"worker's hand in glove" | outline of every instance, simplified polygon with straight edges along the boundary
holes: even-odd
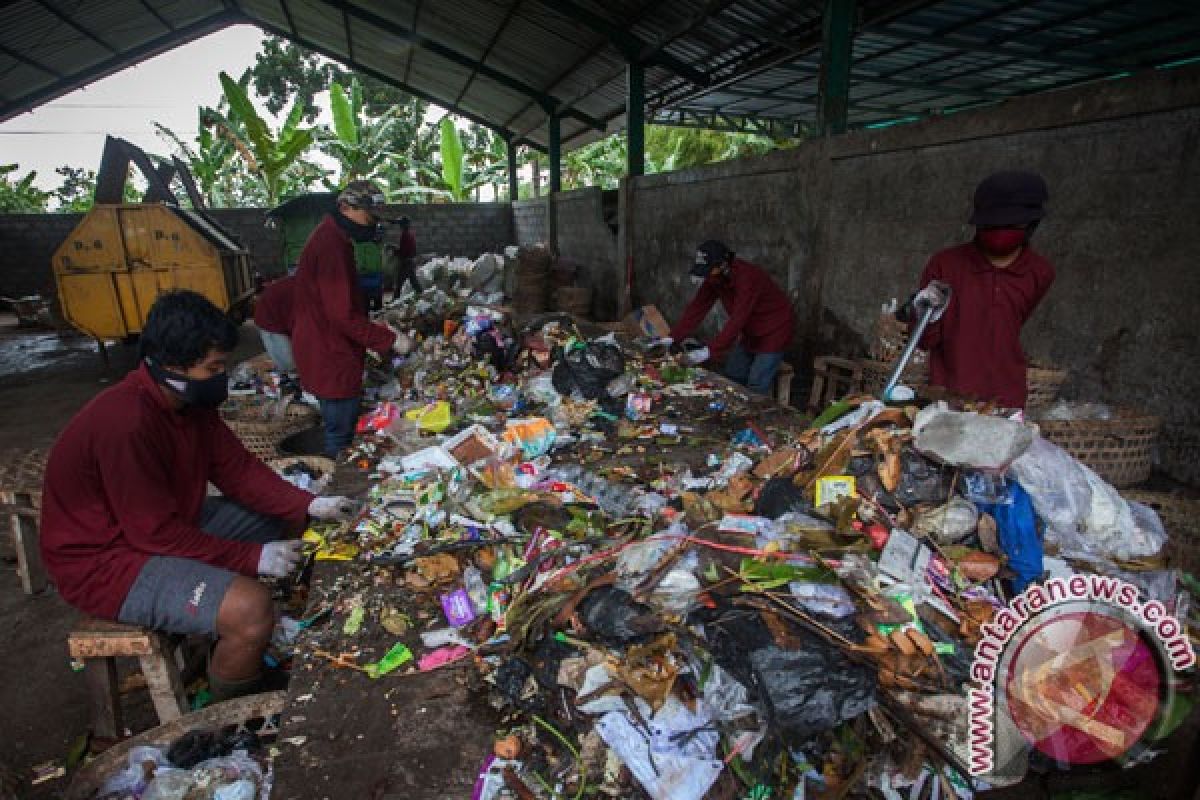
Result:
[[[296,569],[303,557],[303,550],[305,542],[299,539],[269,542],[263,545],[257,567],[258,575],[280,578],[285,577]]]
[[[414,347],[414,343],[411,337],[407,333],[396,331],[396,335],[392,347],[393,352],[398,355],[405,356],[411,353]]]
[[[314,497],[308,508],[308,515],[316,519],[335,521],[342,521],[349,519],[354,510],[355,506],[353,502],[347,498],[342,496],[332,497]]]
[[[697,346],[699,347],[687,350],[685,354],[685,360],[690,365],[696,365],[701,364],[709,360],[711,354],[708,346]]]
[[[931,282],[917,293],[912,302],[919,318],[931,307],[934,311],[931,321],[935,321],[940,318],[948,305],[951,293],[951,287],[947,283],[935,280]]]

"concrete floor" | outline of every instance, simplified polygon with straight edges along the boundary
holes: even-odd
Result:
[[[66,636],[77,615],[51,588],[37,597],[23,595],[16,573],[11,542],[6,525],[0,532],[0,668],[0,776],[11,769],[19,781],[16,797],[28,799],[58,797],[66,784],[61,780],[30,787],[30,767],[52,760],[62,763],[71,745],[89,730],[89,718],[83,674],[72,671],[66,651]],[[14,316],[0,314],[0,455],[12,449],[49,448],[61,427],[95,394],[117,381],[136,364],[136,346],[109,346],[110,365],[104,366],[93,340],[71,333],[17,328]],[[125,697],[126,725],[136,732],[156,724],[147,694],[139,689]],[[251,325],[244,328],[235,361],[262,351],[261,344]],[[0,780],[0,800],[6,800],[4,781]]]

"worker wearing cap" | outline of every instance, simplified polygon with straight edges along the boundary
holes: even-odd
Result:
[[[690,274],[692,281],[700,287],[669,334],[675,343],[682,343],[699,327],[718,299],[728,315],[728,321],[716,337],[707,343],[708,357],[716,362],[724,358],[724,373],[732,380],[760,394],[769,394],[785,350],[792,339],[795,321],[792,306],[786,294],[761,267],[740,259],[722,242],[708,239],[699,246]]]
[[[238,329],[223,312],[199,293],[180,289],[161,295],[150,309],[140,339],[141,363],[120,382],[97,395],[63,429],[49,455],[43,483],[40,544],[43,561],[62,598],[87,614],[172,633],[217,636],[207,672],[214,701],[258,691],[264,655],[276,621],[271,595],[256,576],[285,577],[299,566],[303,543],[296,537],[310,516],[329,520],[347,517],[352,507],[347,498],[317,497],[288,483],[250,453],[221,419],[217,409],[227,396],[226,360],[238,341]],[[222,496],[208,496],[211,483]]]
[[[416,264],[417,246],[415,236],[411,228],[411,220],[406,216],[402,216],[396,221],[401,230],[399,243],[386,245],[385,254],[391,259],[395,260],[394,277],[394,297],[400,297],[405,282],[410,282],[415,293],[420,294],[422,289],[416,274]]]
[[[938,252],[931,259],[921,275],[921,289],[897,316],[911,322],[932,307],[931,323],[918,344],[929,352],[930,383],[962,396],[991,401],[1010,408],[1024,408],[1026,400],[1026,358],[1020,342],[1020,331],[1054,282],[1055,272],[1050,262],[1030,246],[1031,236],[1043,217],[1048,191],[1044,178],[1032,172],[1009,171],[992,174],[979,184],[974,194],[974,210],[968,222],[976,228],[974,240]]]
[[[359,289],[353,247],[355,242],[376,241],[385,198],[378,186],[369,181],[353,181],[339,194],[337,209],[325,217],[309,237],[298,260],[295,282],[292,340],[294,356],[303,387],[318,398],[323,419],[325,455],[335,458],[353,439],[358,416],[366,349],[384,355],[393,351],[407,352],[411,345],[408,339],[385,325],[372,323],[368,318],[363,295]]]

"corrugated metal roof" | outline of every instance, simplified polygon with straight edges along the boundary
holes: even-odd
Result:
[[[744,129],[795,130],[815,117],[824,0],[18,0],[0,9],[0,119],[5,119],[116,70],[227,25],[249,22],[380,77],[513,137],[544,147],[548,111],[560,113],[565,147],[575,147],[624,125],[625,63],[632,58],[645,63],[647,117],[673,124],[707,124]],[[1001,99],[1200,57],[1200,7],[1185,0],[1040,0],[1032,3],[989,0],[859,0],[852,58],[850,122],[860,125]]]

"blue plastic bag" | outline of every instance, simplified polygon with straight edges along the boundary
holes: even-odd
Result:
[[[1018,482],[1010,479],[1007,483],[1009,496],[1003,503],[975,503],[978,509],[991,515],[996,522],[1000,547],[1006,556],[1009,568],[1016,574],[1013,587],[1015,592],[1021,592],[1032,582],[1040,578],[1043,572],[1043,549],[1039,522],[1028,494]]]

